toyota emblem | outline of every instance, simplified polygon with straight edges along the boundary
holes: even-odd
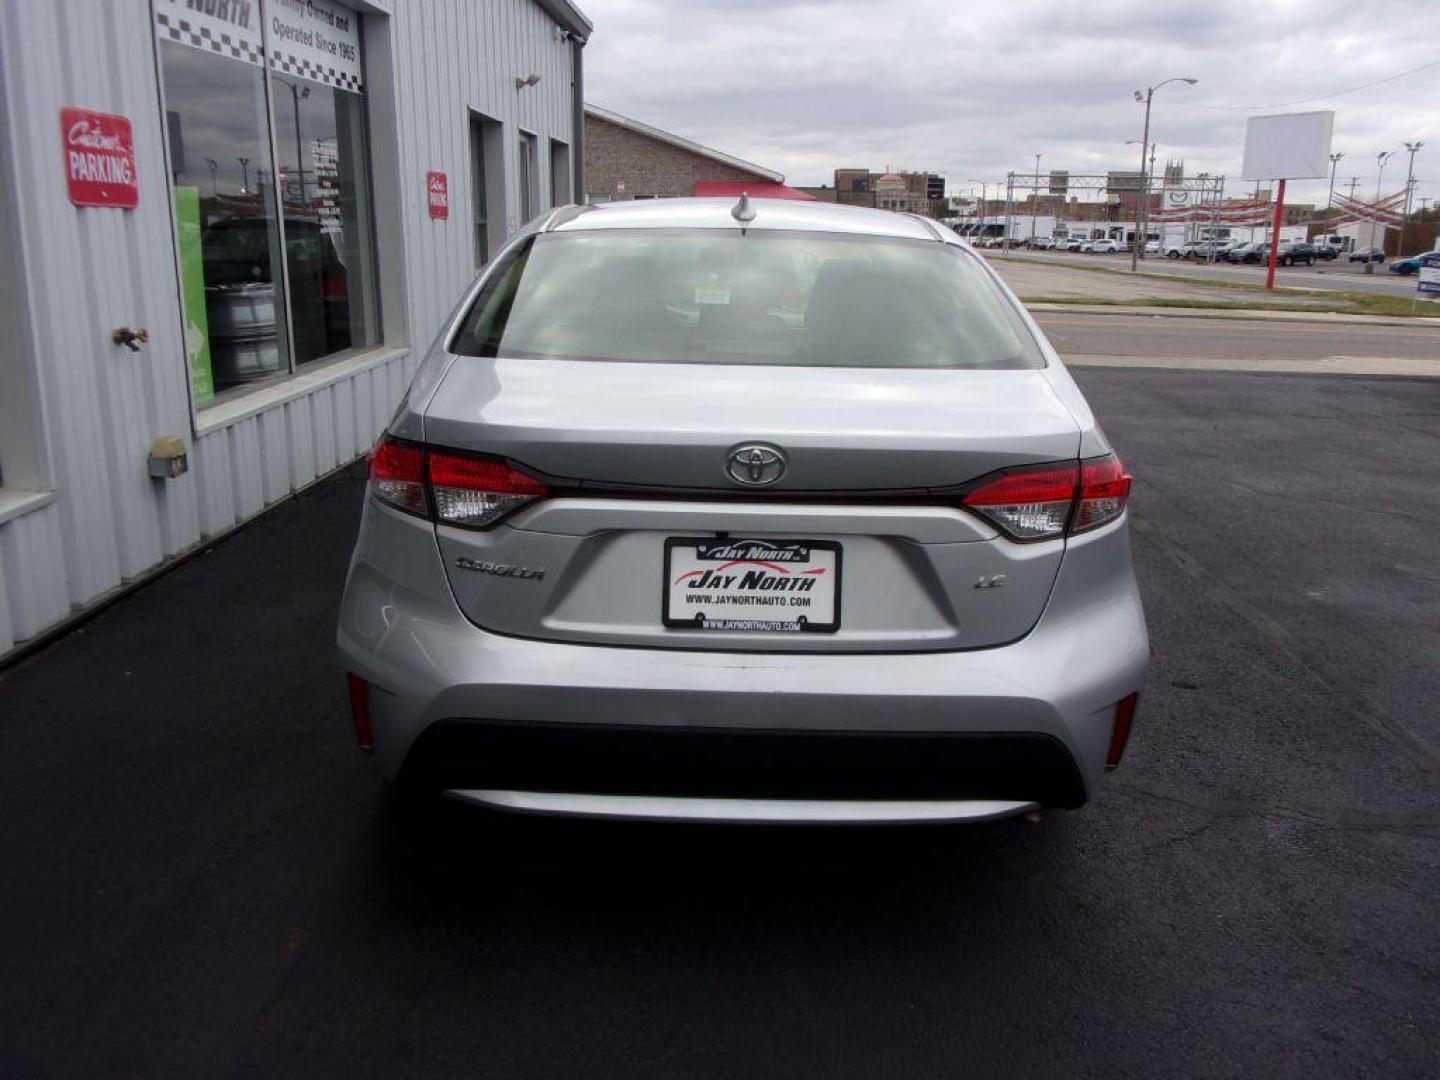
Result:
[[[727,475],[735,482],[749,486],[766,486],[781,480],[786,470],[786,459],[782,451],[775,447],[759,443],[741,445],[730,451],[726,466]]]

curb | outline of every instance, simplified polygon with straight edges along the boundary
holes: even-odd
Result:
[[[1270,311],[1260,308],[1235,309],[1188,308],[1173,306],[1158,307],[1140,305],[1088,304],[1082,300],[1072,304],[1030,303],[1021,298],[1022,303],[1030,313],[1077,313],[1087,315],[1103,314],[1170,318],[1309,323],[1327,323],[1333,325],[1389,326],[1398,327],[1440,327],[1440,319],[1425,316],[1403,317],[1324,312]]]

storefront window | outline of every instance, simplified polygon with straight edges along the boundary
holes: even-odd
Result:
[[[154,0],[174,197],[186,339],[195,402],[202,407],[227,390],[285,376],[301,364],[378,343],[379,334],[370,215],[358,14],[333,0],[262,0],[224,5],[197,5],[187,0]]]
[[[364,132],[362,95],[302,78],[271,73],[280,173],[296,363],[302,364],[351,348],[372,345],[377,341]]]
[[[266,117],[263,69],[253,63],[215,55],[171,41],[161,41],[160,54],[176,221],[179,236],[185,338],[196,404],[207,404],[218,391],[270,378],[289,369],[283,293],[277,286],[280,279],[280,240]]]

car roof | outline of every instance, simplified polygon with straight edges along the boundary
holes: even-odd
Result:
[[[743,227],[759,231],[785,230],[842,233],[944,241],[948,232],[920,217],[891,211],[813,201],[756,198],[749,202],[754,215]],[[688,197],[619,201],[588,206],[564,208],[553,215],[544,232],[568,232],[613,229],[738,228],[743,224],[731,216],[738,200],[730,198],[698,198]]]

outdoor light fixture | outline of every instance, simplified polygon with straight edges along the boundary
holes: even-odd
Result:
[[[532,72],[526,77],[515,77],[515,87],[517,91],[529,86],[533,86],[537,84],[542,80],[539,74]]]

